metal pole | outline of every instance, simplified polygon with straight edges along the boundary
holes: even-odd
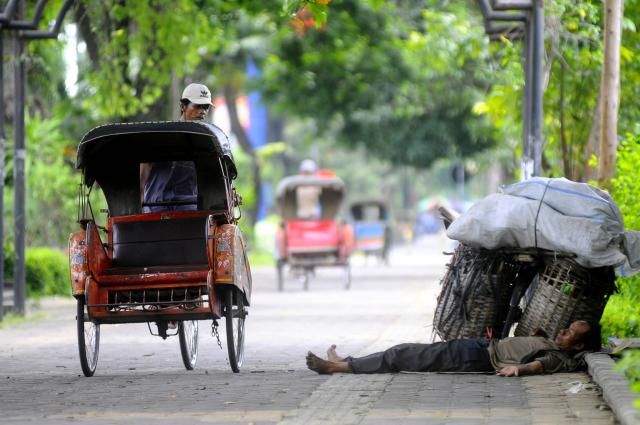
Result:
[[[14,237],[15,255],[14,278],[14,304],[15,314],[24,315],[25,311],[26,286],[25,277],[25,159],[26,155],[25,144],[24,106],[25,100],[24,73],[24,41],[16,31],[14,63],[15,85],[15,101],[14,124],[15,139],[14,148]],[[20,5],[17,12],[18,18],[23,14]]]
[[[531,130],[531,74],[532,52],[532,19],[530,14],[525,26],[523,45],[523,57],[524,83],[522,95],[522,117],[523,121],[522,130],[522,143],[521,166],[521,180],[526,180],[530,178],[533,172],[533,168],[531,154],[531,144],[530,140]]]
[[[4,311],[4,259],[5,255],[4,248],[4,185],[5,161],[5,141],[4,118],[5,114],[4,107],[4,52],[3,45],[4,41],[3,34],[4,27],[0,23],[0,60],[3,60],[0,64],[0,321],[3,321]]]
[[[542,139],[543,107],[542,103],[543,93],[543,70],[544,48],[544,4],[543,0],[534,0],[532,12],[533,34],[533,53],[532,76],[531,125],[533,164],[533,176],[540,176],[541,172],[542,148]]]

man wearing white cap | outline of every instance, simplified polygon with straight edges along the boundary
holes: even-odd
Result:
[[[183,91],[180,103],[181,120],[204,120],[212,104],[211,99],[211,92],[204,84],[192,83],[187,86]]]
[[[140,181],[143,206],[143,212],[151,212],[171,210],[197,210],[197,178],[193,161],[162,161],[164,162],[144,163],[140,165]],[[192,83],[185,88],[180,99],[180,121],[204,121],[212,105],[211,100],[211,92],[204,84]],[[166,203],[171,203],[174,205],[161,205]]]

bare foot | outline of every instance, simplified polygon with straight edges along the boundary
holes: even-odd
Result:
[[[347,373],[353,373],[348,363],[344,361],[335,361],[325,360],[320,358],[311,352],[309,351],[306,357],[306,363],[308,368],[320,374]]]
[[[344,358],[343,358],[337,354],[336,349],[336,345],[334,344],[332,345],[331,345],[327,351],[327,359],[332,362],[339,362],[344,361]]]
[[[313,353],[309,351],[306,357],[306,363],[308,368],[320,374],[332,374],[331,367],[331,362],[322,359],[317,356]]]

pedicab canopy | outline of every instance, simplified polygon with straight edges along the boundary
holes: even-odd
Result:
[[[343,181],[337,176],[326,173],[322,173],[310,176],[302,175],[298,175],[285,177],[278,185],[276,191],[276,199],[280,215],[283,220],[293,220],[297,218],[296,192],[298,187],[317,187],[321,189],[319,200],[321,208],[321,219],[335,219],[341,209],[345,193],[345,186]]]
[[[352,202],[349,209],[353,220],[358,221],[387,221],[390,219],[389,214],[389,206],[385,201],[378,199],[371,199],[367,200],[364,200]]]
[[[119,123],[103,125],[90,130],[82,139],[78,147],[76,167],[82,171],[84,184],[90,188],[95,182],[102,188],[108,204],[110,215],[115,216],[141,214],[140,176],[140,163],[171,161],[193,161],[196,166],[198,190],[198,209],[213,210],[226,208],[228,203],[228,192],[231,180],[236,178],[237,172],[234,162],[229,141],[225,133],[215,125],[196,121],[168,121],[161,122]]]

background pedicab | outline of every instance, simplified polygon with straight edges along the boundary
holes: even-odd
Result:
[[[100,339],[100,326],[106,324],[146,322],[151,333],[164,338],[178,334],[183,363],[187,370],[195,367],[198,351],[198,320],[212,320],[212,330],[217,338],[217,319],[225,318],[228,356],[231,369],[237,373],[244,359],[245,320],[250,303],[252,282],[243,237],[237,224],[235,209],[240,203],[232,182],[237,174],[226,135],[214,125],[191,121],[103,125],[89,131],[79,143],[76,166],[82,171],[79,199],[79,223],[82,229],[71,234],[69,244],[72,294],[77,300],[77,323],[80,361],[84,375],[93,376],[97,365]],[[177,160],[194,162],[197,180],[197,201],[183,201],[142,204],[140,189],[140,164]],[[90,198],[91,193],[99,185],[108,206],[105,224],[97,224]],[[166,211],[143,213],[143,207],[165,207],[192,204],[190,211]]]
[[[350,203],[349,213],[354,232],[354,250],[360,251],[367,256],[376,256],[386,263],[388,263],[388,255],[392,240],[390,209],[387,203],[381,200],[375,199],[370,199]]]
[[[281,221],[276,237],[276,247],[275,251],[277,272],[278,290],[283,291],[285,278],[285,266],[302,280],[303,288],[307,290],[311,276],[315,273],[315,267],[341,267],[344,271],[345,288],[349,290],[351,282],[350,257],[353,247],[353,229],[349,224],[340,219],[345,195],[345,186],[342,180],[330,172],[322,170],[314,175],[300,175],[285,177],[278,185],[276,192],[276,199]],[[308,208],[301,214],[301,192],[306,198],[312,190],[316,192],[317,203],[314,215],[307,215]]]

